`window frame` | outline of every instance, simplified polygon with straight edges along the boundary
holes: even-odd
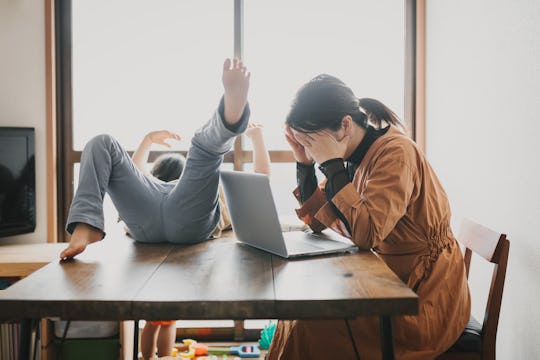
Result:
[[[47,105],[47,133],[48,163],[57,165],[55,170],[48,171],[47,178],[49,225],[48,235],[51,242],[63,242],[68,239],[64,229],[73,195],[74,165],[80,162],[81,151],[73,149],[72,75],[72,33],[71,20],[72,0],[46,0],[46,25]],[[405,57],[404,122],[410,131],[410,135],[419,145],[423,151],[425,146],[424,132],[425,124],[425,0],[404,0],[405,4]],[[243,34],[244,0],[232,0],[234,4],[234,55],[242,59],[243,47]],[[243,170],[244,164],[252,162],[253,158],[252,151],[245,149],[241,137],[237,137],[232,151],[225,155],[224,162],[233,164],[234,170]],[[274,163],[290,163],[295,161],[292,152],[287,150],[269,150],[270,160]],[[151,151],[148,160],[152,161],[160,155],[162,151]]]

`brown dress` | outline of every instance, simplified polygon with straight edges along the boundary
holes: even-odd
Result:
[[[350,224],[350,234],[327,201],[323,187],[319,187],[315,192],[297,211],[298,216],[316,232],[328,227],[350,238],[361,249],[373,249],[387,264],[419,297],[419,314],[415,316],[397,316],[392,318],[396,359],[433,359],[452,345],[461,334],[470,317],[470,298],[461,251],[450,228],[450,210],[447,197],[437,177],[424,156],[415,143],[393,125],[386,133],[374,141],[356,170],[353,181],[340,190],[332,200]],[[296,320],[279,322],[266,360],[287,359],[355,359],[355,354],[344,320]],[[375,317],[359,317],[349,322],[361,359],[380,359],[379,319]],[[299,197],[298,188],[294,194]]]

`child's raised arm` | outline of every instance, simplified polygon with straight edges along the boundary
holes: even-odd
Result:
[[[144,137],[139,146],[133,154],[132,159],[136,167],[146,175],[148,175],[148,171],[146,168],[146,164],[148,160],[150,149],[153,144],[160,144],[170,148],[172,146],[164,140],[172,139],[179,140],[182,138],[179,135],[166,130],[160,130],[158,131],[154,131],[149,133]]]
[[[270,160],[268,152],[265,145],[262,130],[262,128],[259,124],[249,123],[248,127],[246,131],[246,136],[252,141],[253,147],[253,154],[254,170],[256,173],[260,173],[270,175]]]

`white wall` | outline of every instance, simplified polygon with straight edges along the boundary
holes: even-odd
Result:
[[[450,198],[454,215],[453,223],[457,233],[462,216],[470,217],[496,230],[507,233],[511,243],[509,261],[497,342],[498,359],[536,359],[540,358],[540,253],[540,92],[540,0],[456,0],[450,1],[432,0],[427,2],[427,154],[445,186]],[[491,274],[484,267],[479,269],[481,275],[472,279],[472,288],[477,288],[480,281],[486,281]],[[474,293],[473,312],[482,319],[481,305]]]
[[[36,175],[36,188],[37,224],[35,233],[4,238],[0,238],[0,243],[17,243],[46,242],[47,231],[46,196],[46,155],[45,142],[46,136],[45,63],[44,0],[0,0],[0,126],[35,127]]]

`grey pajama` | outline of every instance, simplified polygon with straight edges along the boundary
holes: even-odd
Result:
[[[81,156],[79,184],[71,205],[66,227],[67,231],[71,233],[78,222],[89,224],[105,232],[104,225],[103,202],[104,194],[108,193],[134,239],[139,242],[166,242],[187,244],[200,242],[209,238],[218,223],[220,216],[218,196],[219,170],[224,155],[231,147],[235,137],[245,131],[249,117],[249,108],[247,104],[236,131],[232,131],[225,127],[222,118],[223,100],[218,109],[207,123],[196,132],[192,140],[184,170],[179,181],[172,183],[158,183],[145,176],[135,165],[128,154],[114,138],[108,135],[99,135],[90,140],[85,147]]]

